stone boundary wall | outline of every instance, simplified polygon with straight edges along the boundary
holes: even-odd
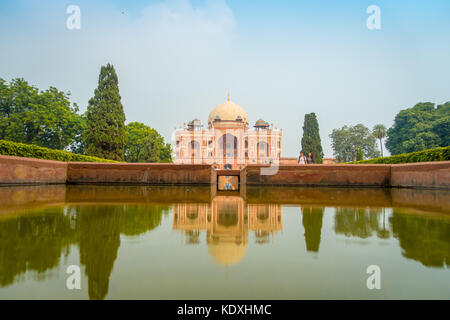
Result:
[[[279,163],[281,165],[294,165],[298,164],[298,158],[294,157],[281,157]]]
[[[298,157],[281,157],[279,163],[281,165],[297,165],[298,163]],[[334,158],[323,158],[323,164],[337,164],[337,160]]]
[[[64,162],[28,158],[8,156],[0,156],[0,184],[10,185],[8,184],[20,184],[24,185],[29,184],[31,185],[36,184],[62,184],[67,182],[67,171],[68,163]]]
[[[187,165],[165,164],[133,164],[129,163],[125,164],[109,163],[80,163],[70,162],[68,166],[67,175],[67,182],[70,184],[81,184],[92,183],[111,184],[115,183],[122,184],[204,184],[210,185],[213,168],[209,165]]]
[[[296,185],[309,186],[362,186],[385,187],[390,186],[390,177],[391,165],[321,165],[319,164],[315,165],[291,165],[279,166],[277,175],[260,175],[262,165],[249,165],[246,167],[247,173],[247,185],[277,185],[292,186]]]
[[[217,172],[209,165],[144,164],[100,163],[90,163],[64,162],[5,156],[0,156],[0,185],[55,184],[136,184],[180,184],[215,185],[217,180]],[[303,186],[390,187],[425,188],[450,189],[450,161],[436,162],[391,165],[375,164],[295,165],[281,165],[275,175],[261,175],[261,168],[268,167],[260,165],[249,165],[240,171],[240,187],[255,185]]]
[[[442,162],[428,162],[405,164],[392,165],[391,174],[391,186],[396,187],[431,188],[450,189],[450,161],[446,161]]]

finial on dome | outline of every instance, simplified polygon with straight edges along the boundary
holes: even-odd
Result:
[[[228,90],[227,97],[227,101],[230,102],[230,93]]]

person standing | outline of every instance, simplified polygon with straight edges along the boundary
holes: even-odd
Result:
[[[312,164],[314,163],[313,156],[311,152],[309,152],[307,158],[307,164]]]
[[[298,163],[301,164],[306,164],[307,162],[307,160],[303,153],[304,152],[300,152],[300,155],[298,159]]]

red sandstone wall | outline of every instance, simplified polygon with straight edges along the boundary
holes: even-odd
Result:
[[[0,184],[49,184],[66,183],[67,177],[67,163],[63,162],[35,159],[7,156],[0,156]]]
[[[280,159],[280,165],[297,165],[298,163],[298,158],[294,157],[283,157],[281,158]],[[335,158],[323,158],[323,164],[336,164],[337,162]]]
[[[390,165],[317,165],[298,165],[280,166],[277,174],[273,175],[260,175],[261,165],[251,165],[247,166],[247,185],[254,185],[262,184],[267,185],[288,185],[341,186],[389,186],[390,176]]]
[[[215,170],[209,165],[142,164],[88,163],[69,163],[53,161],[5,156],[0,156],[0,184],[35,184],[96,183],[147,184],[204,184],[215,186],[217,179]],[[240,172],[241,190],[247,185],[274,185],[355,186],[384,186],[450,189],[450,161],[445,162],[437,162],[393,165],[281,165],[277,174],[263,177],[260,173],[262,165],[250,165]]]
[[[334,158],[323,158],[323,164],[336,164],[337,162],[338,161]]]
[[[280,165],[294,165],[298,164],[298,159],[294,157],[286,157],[284,158],[280,158]]]
[[[69,183],[75,183],[79,184],[86,183],[119,183],[142,184],[210,184],[211,180],[212,169],[210,165],[187,165],[165,164],[135,164],[97,163],[81,163],[69,162],[67,175]]]
[[[420,163],[404,164],[392,165],[391,174],[391,185],[395,187],[417,187],[450,189],[450,161],[446,161],[444,162],[432,162]]]

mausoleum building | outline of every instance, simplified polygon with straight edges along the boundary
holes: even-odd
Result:
[[[229,95],[227,101],[214,108],[209,115],[206,129],[199,119],[194,119],[182,128],[175,130],[174,143],[174,164],[212,164],[220,168],[226,168],[239,169],[248,164],[268,164],[278,162],[281,156],[282,148],[282,131],[273,127],[270,123],[261,119],[256,121],[251,130],[248,115],[244,109],[230,100]]]

